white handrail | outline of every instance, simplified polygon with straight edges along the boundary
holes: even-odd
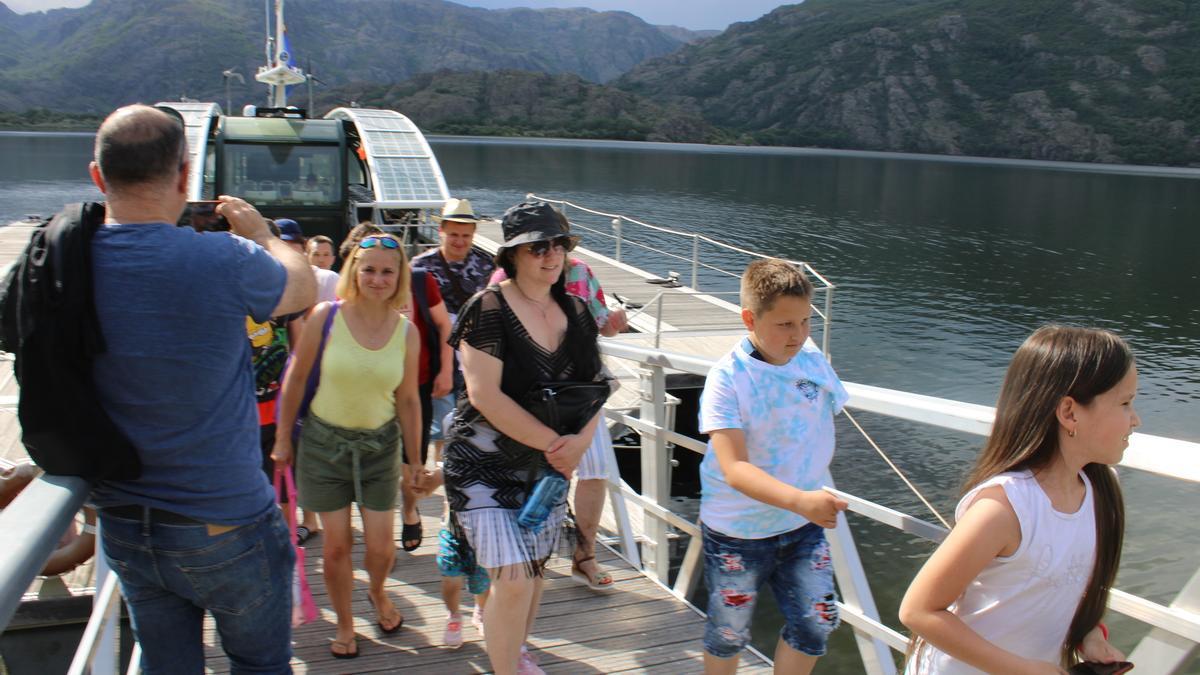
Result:
[[[995,413],[994,407],[974,404],[851,382],[844,382],[850,397],[847,407],[978,435],[988,435]],[[1200,483],[1200,443],[1134,432],[1120,465],[1194,483]],[[618,341],[600,341],[602,353],[676,371],[705,376],[714,362],[701,357],[653,349]]]
[[[914,394],[867,385],[845,383],[852,396],[847,406],[935,426],[980,435],[988,434],[995,412],[991,407]],[[1168,672],[1176,672],[1200,643],[1200,614],[1192,611],[1195,599],[1188,588],[1200,585],[1193,580],[1171,607],[1113,588],[1109,603],[1111,609],[1184,641],[1181,656],[1167,655],[1147,638],[1139,648],[1145,655],[1158,657]],[[1145,434],[1133,434],[1122,465],[1192,482],[1200,482],[1200,444]],[[845,604],[839,603],[847,623],[855,627],[864,665],[870,672],[893,672],[891,662],[881,662],[865,635],[901,652],[908,645],[904,636],[878,621],[867,589],[862,608],[847,595]],[[603,354],[633,361],[650,371],[672,370],[705,376],[713,363],[707,359],[613,341],[601,341]],[[847,501],[850,510],[904,532],[937,542],[945,537],[948,530],[912,516],[832,488],[828,488]],[[607,415],[652,438],[704,453],[704,444],[665,427],[662,420],[637,418],[612,410]],[[644,513],[695,536],[696,526],[646,496],[630,493],[626,495],[642,506]],[[694,540],[690,545],[676,585],[676,593],[685,592],[694,583],[699,557]],[[860,565],[850,565],[848,571],[838,571],[839,583],[862,586],[865,581]],[[653,408],[643,399],[643,414]],[[838,539],[842,533],[834,531],[833,538]]]

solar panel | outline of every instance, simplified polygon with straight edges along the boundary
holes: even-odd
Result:
[[[381,157],[376,159],[375,166],[378,175],[377,198],[381,201],[445,201],[435,168],[428,160],[421,158],[405,158]]]
[[[438,163],[420,131],[409,119],[394,111],[376,109],[338,108],[328,114],[326,118],[351,120],[356,125],[370,172],[377,203],[386,203],[391,206],[431,207],[443,204],[449,195]]]

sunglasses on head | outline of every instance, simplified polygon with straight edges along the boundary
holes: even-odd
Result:
[[[552,246],[564,252],[570,252],[574,247],[574,240],[569,237],[558,237],[551,240],[544,240],[527,245],[527,251],[532,255],[539,258],[544,257],[550,250]]]
[[[358,244],[359,248],[364,249],[374,248],[376,246],[381,246],[388,249],[398,249],[401,244],[392,237],[375,235],[363,238]]]

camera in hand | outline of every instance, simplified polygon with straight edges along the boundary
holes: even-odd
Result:
[[[188,226],[200,232],[230,231],[230,225],[224,217],[216,213],[216,208],[220,201],[189,201],[177,224],[179,227]]]

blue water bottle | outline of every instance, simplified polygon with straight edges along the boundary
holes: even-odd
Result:
[[[520,511],[517,521],[521,527],[532,529],[538,528],[545,522],[553,508],[563,499],[568,487],[568,481],[557,471],[549,470],[547,474],[540,478]]]

